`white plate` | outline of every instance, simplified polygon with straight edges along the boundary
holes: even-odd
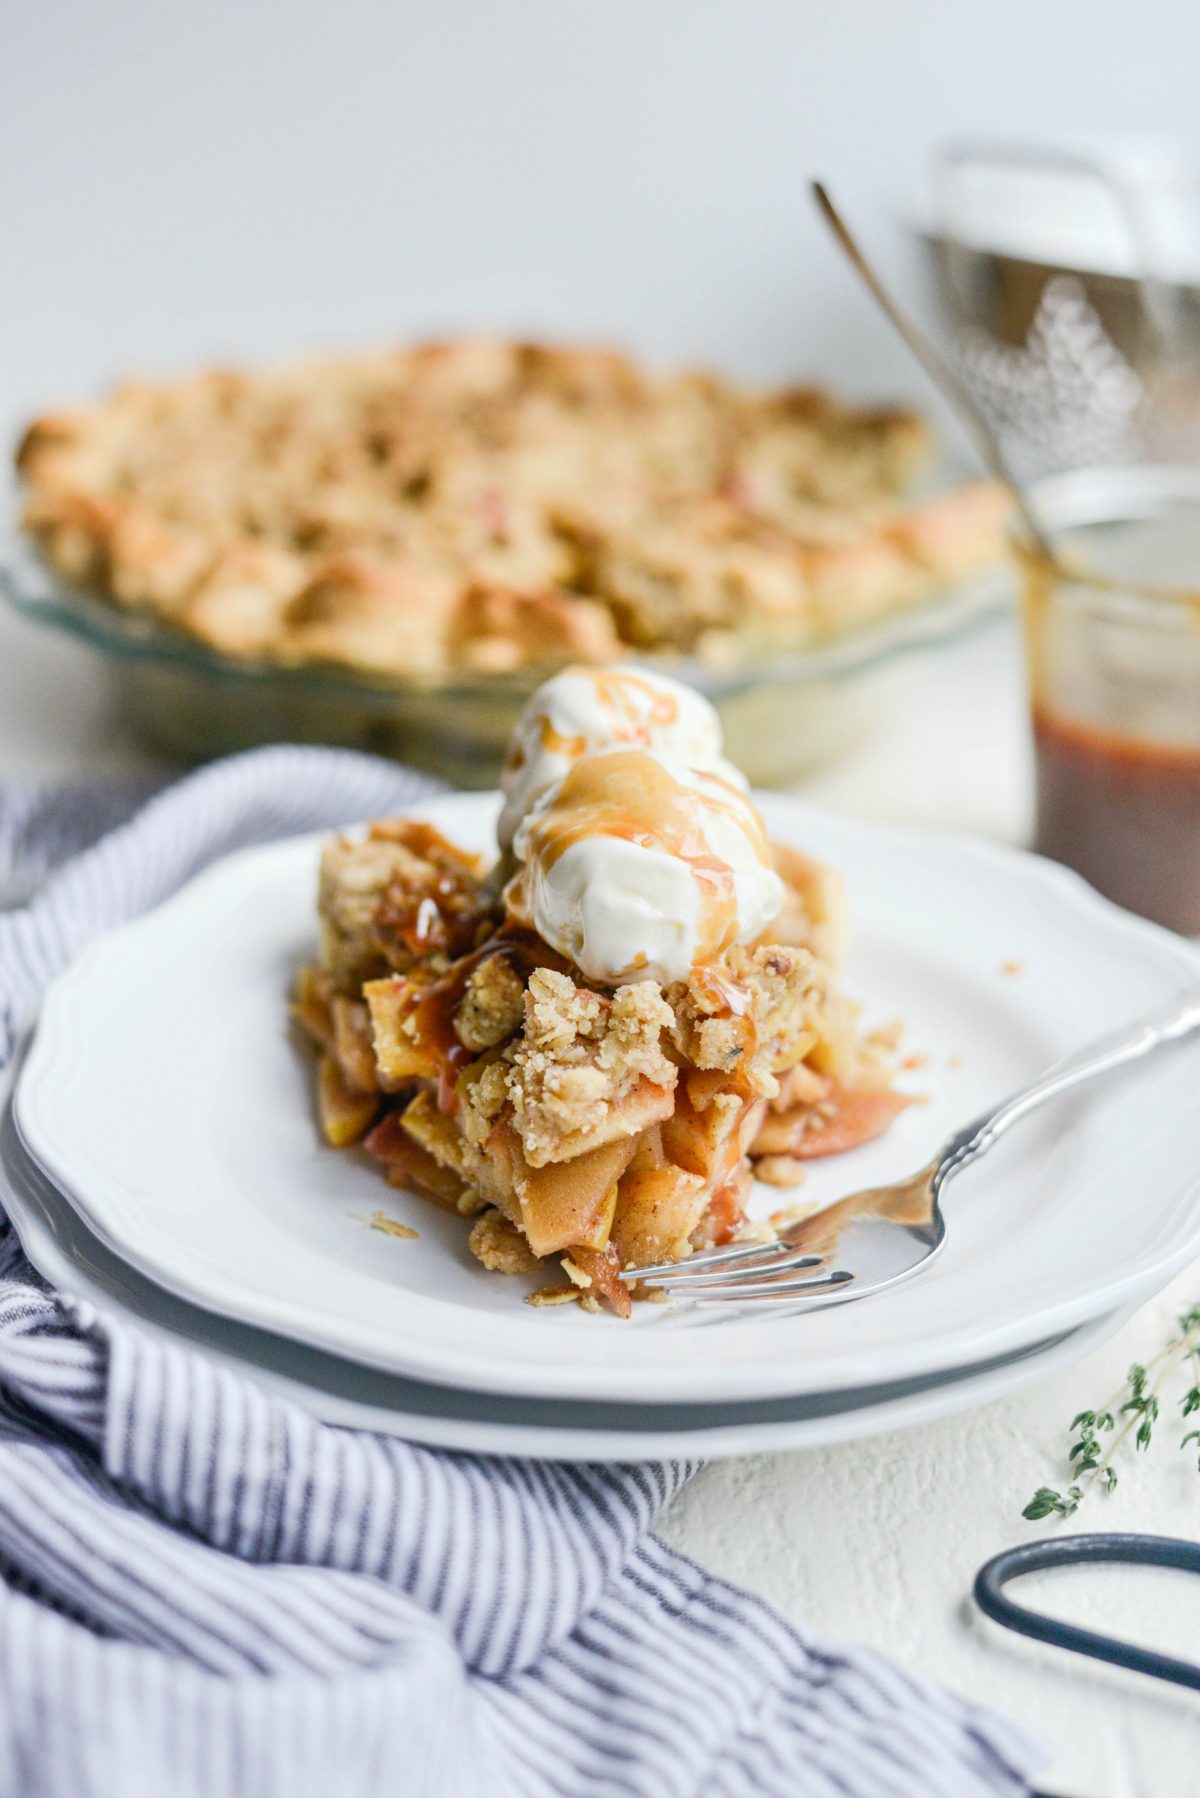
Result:
[[[143,1330],[205,1354],[333,1425],[367,1429],[438,1447],[470,1452],[593,1462],[728,1456],[823,1446],[916,1424],[1002,1396],[1077,1361],[1123,1325],[1130,1311],[1112,1313],[992,1363],[920,1380],[849,1391],[719,1405],[627,1405],[476,1393],[385,1374],[201,1310],[145,1279],[102,1245],[25,1151],[6,1105],[0,1118],[0,1173],[6,1209],[33,1264],[57,1290],[75,1295]]]
[[[312,945],[316,837],[244,852],[215,866],[158,910],[96,942],[51,989],[17,1095],[17,1120],[31,1150],[105,1243],[140,1270],[193,1303],[382,1369],[478,1390],[627,1402],[747,1400],[848,1388],[954,1370],[1038,1342],[1151,1291],[1200,1249],[1200,1109],[1195,1103],[1198,1051],[1185,1046],[1023,1125],[951,1191],[947,1250],[920,1279],[856,1304],[794,1316],[701,1320],[684,1308],[637,1306],[632,1321],[523,1306],[521,1283],[487,1274],[468,1253],[462,1221],[386,1188],[367,1157],[335,1153],[318,1145],[311,1114],[311,1066],[283,1023],[288,981]],[[1070,875],[1035,859],[961,839],[852,824],[770,795],[762,803],[771,830],[839,866],[851,891],[854,948],[845,979],[876,1019],[905,1018],[911,1048],[931,1058],[912,1078],[930,1103],[912,1107],[882,1141],[815,1167],[806,1192],[822,1198],[917,1167],[952,1126],[1080,1042],[1196,983],[1200,962],[1185,944],[1108,906]],[[488,839],[495,802],[459,795],[423,809],[454,837],[481,845]],[[363,1222],[378,1208],[407,1219],[421,1234],[417,1242],[384,1237]]]

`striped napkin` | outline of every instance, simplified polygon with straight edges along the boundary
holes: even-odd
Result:
[[[0,1246],[0,1798],[345,1798],[390,1793],[419,1798],[561,1794],[592,1798],[740,1798],[744,1794],[948,1797],[1024,1793],[1036,1751],[1013,1727],[869,1653],[820,1641],[661,1545],[650,1532],[656,1513],[694,1469],[680,1465],[577,1466],[468,1457],[325,1425],[190,1349],[147,1336],[132,1322],[46,1290],[7,1227]],[[98,932],[155,904],[215,857],[242,845],[404,807],[432,784],[386,763],[331,751],[279,747],[217,764],[150,798],[131,820],[111,828],[120,797],[0,792],[0,867],[45,869],[83,841],[94,845],[60,865],[29,908],[0,914],[0,1065],[10,1056],[45,984]]]

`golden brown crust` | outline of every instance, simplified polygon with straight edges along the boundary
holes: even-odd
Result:
[[[681,650],[723,658],[758,645],[800,645],[912,601],[1000,554],[1005,501],[994,488],[972,488],[911,510],[897,503],[928,448],[924,426],[909,412],[855,409],[809,388],[756,393],[700,373],[656,379],[613,352],[467,340],[248,373],[214,370],[167,386],[131,382],[96,407],[46,416],[28,427],[16,459],[27,488],[25,523],[55,568],[127,607],[151,611],[230,656],[324,663],[428,679],[613,659],[628,649]]]

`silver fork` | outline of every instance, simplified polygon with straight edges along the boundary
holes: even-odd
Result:
[[[867,1296],[914,1275],[940,1251],[947,1232],[939,1203],[944,1186],[955,1175],[986,1153],[1013,1124],[1054,1098],[1200,1030],[1200,990],[1193,990],[1139,1021],[1106,1036],[1066,1058],[951,1136],[928,1164],[906,1180],[860,1191],[781,1231],[776,1241],[702,1251],[681,1262],[626,1269],[621,1277],[703,1304],[755,1305],[846,1302]]]

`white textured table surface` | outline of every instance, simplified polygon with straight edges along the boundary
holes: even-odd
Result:
[[[672,1506],[662,1529],[669,1540],[704,1565],[763,1594],[805,1626],[867,1643],[1022,1721],[1051,1751],[1041,1783],[1072,1798],[1189,1798],[1200,1791],[1200,1697],[1040,1647],[985,1623],[968,1600],[974,1572],[989,1555],[1044,1531],[1021,1521],[1020,1508],[1038,1484],[1062,1485],[1063,1429],[1075,1412],[1115,1391],[1130,1361],[1148,1358],[1165,1339],[1173,1313],[1200,1295],[1200,1268],[1146,1307],[1117,1337],[1074,1367],[1007,1399],[917,1428],[842,1447],[716,1464],[703,1471]],[[1016,842],[1025,830],[1027,778],[1016,653],[1009,628],[1000,625],[915,670],[908,707],[878,738],[802,790],[815,801],[864,816],[971,830]],[[71,775],[146,764],[96,683],[89,653],[0,616],[0,775]],[[1060,1614],[1200,1659],[1200,1579],[1110,1568],[1035,1577],[1021,1591]],[[1078,1519],[1082,1528],[1112,1527],[1190,1536],[1200,1535],[1200,1474],[1175,1445],[1182,1429],[1165,1417],[1151,1457],[1128,1469],[1112,1499],[1092,1498]]]

